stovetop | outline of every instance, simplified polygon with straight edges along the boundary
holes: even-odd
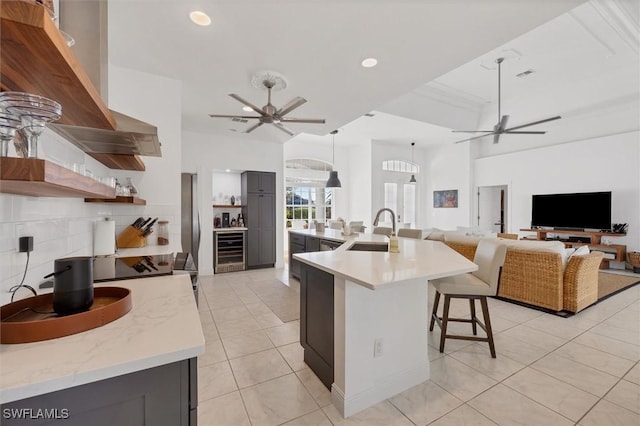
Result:
[[[169,275],[173,273],[173,255],[167,253],[166,255],[126,257],[119,258],[111,257],[99,257],[95,258],[93,268],[94,282],[151,277],[165,275]]]

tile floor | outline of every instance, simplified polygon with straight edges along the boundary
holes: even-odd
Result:
[[[590,426],[640,425],[640,286],[633,287],[570,318],[562,318],[497,300],[490,300],[490,310],[496,343],[497,359],[490,358],[487,344],[448,340],[443,355],[436,349],[439,336],[437,329],[429,335],[430,380],[376,405],[348,419],[343,419],[330,402],[330,393],[304,364],[299,339],[299,321],[282,322],[263,301],[283,293],[278,279],[288,284],[287,269],[269,269],[201,277],[200,303],[199,309],[206,340],[206,353],[199,358],[199,425],[432,425],[577,425]],[[468,315],[466,300],[451,306],[455,315]],[[290,306],[278,307],[290,312],[296,310],[295,301],[288,298]],[[290,285],[294,288],[299,284],[293,279]]]

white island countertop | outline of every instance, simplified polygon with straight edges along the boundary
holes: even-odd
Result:
[[[389,238],[383,235],[363,233],[343,237],[341,230],[325,229],[324,233],[313,230],[290,230],[291,233],[344,242],[341,246],[332,251],[325,251],[293,254],[295,259],[329,273],[340,276],[373,290],[377,288],[393,285],[418,278],[433,279],[475,271],[479,267],[441,242],[408,238],[398,238],[400,253],[368,251],[349,251],[350,247],[357,242],[382,243],[388,242]]]
[[[129,288],[132,292],[132,310],[119,319],[100,327],[66,337],[32,343],[0,345],[0,403],[5,403],[122,375],[195,357],[203,353],[205,342],[190,280],[187,275],[170,275],[166,276],[100,283],[95,286],[113,286]]]

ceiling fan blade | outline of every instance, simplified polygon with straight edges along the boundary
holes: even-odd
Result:
[[[249,102],[239,96],[239,95],[231,93],[233,94],[229,94],[229,96],[233,98],[243,104],[249,107],[256,112],[261,115],[264,116],[265,114],[262,110],[262,109]]]
[[[475,131],[467,130],[452,130],[452,132],[457,133],[492,133],[495,131],[493,130],[473,130]]]
[[[522,128],[539,124],[559,119],[562,117],[560,116],[556,116],[554,117],[553,117],[525,124],[507,129],[506,130],[506,131],[510,131],[515,130]]]
[[[324,119],[302,118],[287,118],[285,117],[280,119],[281,122],[290,123],[304,123],[321,124],[325,124],[326,120]]]
[[[209,114],[210,117],[217,118],[228,118],[247,119],[258,119],[262,117],[255,116],[251,116],[231,115],[211,114]]]
[[[295,97],[280,109],[278,110],[276,114],[282,117],[296,108],[302,105],[307,102],[305,98],[299,97]]]
[[[262,122],[258,122],[258,123],[248,128],[244,133],[249,133],[251,132],[262,125],[264,124]]]
[[[478,139],[488,136],[492,134],[496,134],[493,132],[477,136],[454,142],[455,144]]]
[[[286,133],[290,135],[290,136],[294,136],[295,134],[294,132],[282,125],[277,123],[273,123],[274,126]]]
[[[502,131],[501,132],[505,130],[507,123],[509,119],[509,115],[503,115],[501,118],[500,122],[498,124],[498,129],[495,130],[500,131]]]
[[[509,134],[546,134],[546,131],[506,131],[502,133]]]
[[[497,133],[493,135],[493,143],[496,144],[499,142],[500,137],[501,133]]]

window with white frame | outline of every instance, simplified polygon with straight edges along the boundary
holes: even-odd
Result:
[[[332,188],[324,188],[329,172],[333,169],[331,164],[320,160],[303,158],[286,160],[285,176],[286,182],[286,193],[285,210],[287,226],[295,226],[296,222],[300,227],[300,222],[306,222],[314,220],[321,222],[334,218],[334,197]]]

